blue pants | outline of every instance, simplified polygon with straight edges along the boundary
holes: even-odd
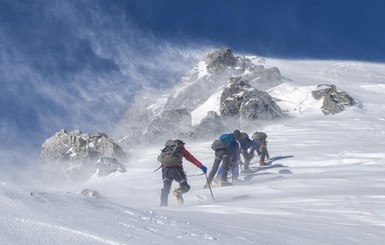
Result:
[[[219,167],[218,172],[217,170],[217,175],[220,176],[226,175],[225,179],[221,177],[221,180],[223,180],[227,181],[227,178],[228,172],[231,168],[232,172],[232,177],[233,179],[237,179],[239,175],[239,162],[237,161],[231,161],[230,166],[226,169],[223,165]]]

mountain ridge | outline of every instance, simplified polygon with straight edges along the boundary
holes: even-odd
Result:
[[[226,48],[216,50],[210,53],[201,61],[178,80],[173,88],[169,91],[158,97],[157,103],[153,103],[145,101],[144,97],[150,98],[151,96],[145,95],[138,96],[126,113],[120,122],[117,130],[114,135],[126,135],[120,138],[120,142],[125,142],[124,138],[134,138],[138,139],[138,130],[147,138],[146,133],[151,122],[159,116],[161,112],[184,109],[189,113],[193,112],[208,100],[215,93],[223,90],[232,77],[240,77],[252,86],[265,90],[273,87],[281,83],[286,79],[281,76],[278,68],[266,68],[262,65],[264,61],[263,57],[253,56],[246,58],[246,56],[235,56],[230,48]],[[190,123],[189,127],[193,129],[193,124]],[[177,136],[177,134],[171,133],[170,138],[172,135]],[[156,107],[158,110],[151,110]],[[160,96],[163,99],[159,100]]]

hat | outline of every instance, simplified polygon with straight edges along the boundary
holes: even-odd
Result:
[[[241,135],[241,132],[238,130],[234,130],[233,134],[236,140],[240,139]]]

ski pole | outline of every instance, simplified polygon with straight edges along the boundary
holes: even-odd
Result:
[[[214,204],[215,202],[215,201],[211,186],[211,185],[208,181],[208,177],[206,173],[205,174],[208,185],[211,195],[213,202]]]

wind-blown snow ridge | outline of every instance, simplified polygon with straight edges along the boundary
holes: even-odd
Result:
[[[202,119],[206,116],[208,111],[214,111],[219,115],[220,100],[222,92],[224,92],[220,88],[219,91],[215,93],[199,107],[198,108],[191,112],[192,121],[192,125],[194,126],[200,123]]]
[[[282,110],[286,111],[289,115],[294,116],[300,116],[304,113],[311,113],[322,114],[320,109],[322,105],[322,100],[316,100],[312,97],[311,92],[317,89],[316,85],[308,86],[304,86],[298,87],[292,84],[288,83],[283,83],[269,90],[268,93],[274,98],[278,99],[277,103]]]
[[[1,199],[0,206],[6,205],[7,212],[2,212],[1,219],[2,227],[0,238],[1,244],[23,244],[27,241],[36,244],[151,244],[167,243],[169,239],[179,240],[185,244],[191,244],[218,239],[227,236],[207,229],[202,229],[188,221],[181,220],[158,214],[152,211],[141,211],[110,203],[106,201],[87,198],[77,195],[52,191],[42,192],[29,188],[24,188],[2,183],[0,191]]]

